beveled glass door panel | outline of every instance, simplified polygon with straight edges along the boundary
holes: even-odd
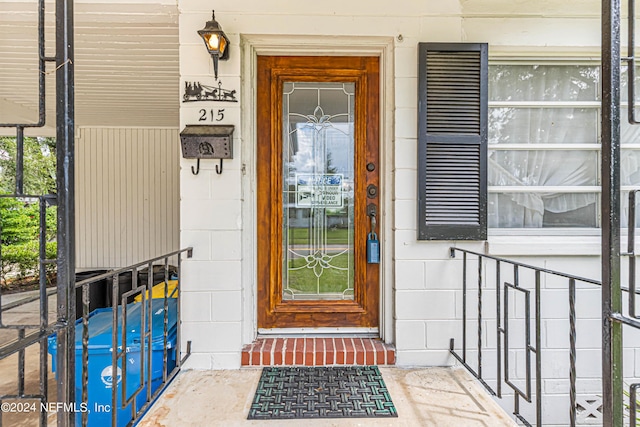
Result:
[[[283,224],[283,300],[341,300],[354,298],[354,132],[354,103],[355,83],[285,82],[283,86]]]
[[[375,57],[287,57],[257,56],[257,99],[257,256],[258,275],[257,315],[259,328],[318,327],[378,327],[379,265],[366,263],[366,246],[371,224],[367,208],[378,204],[377,196],[369,197],[366,188],[379,186],[378,168],[379,60]]]

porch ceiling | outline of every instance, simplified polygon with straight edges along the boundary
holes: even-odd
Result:
[[[179,126],[179,112],[178,8],[175,0],[136,0],[130,3],[117,0],[107,3],[76,1],[74,6],[75,18],[75,110],[76,126]],[[37,0],[19,1],[0,1],[0,123],[32,123],[37,121],[38,112]],[[47,63],[46,96],[47,124],[43,134],[55,134],[55,63]],[[46,0],[46,56],[55,55],[55,1]],[[12,129],[0,128],[0,134],[14,134]]]

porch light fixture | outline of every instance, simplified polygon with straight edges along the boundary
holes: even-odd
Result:
[[[198,33],[202,38],[208,51],[212,58],[213,62],[215,79],[218,80],[218,60],[227,60],[229,56],[229,39],[223,31],[220,25],[215,18],[215,10],[212,13],[212,20],[208,21],[203,29],[199,30]]]

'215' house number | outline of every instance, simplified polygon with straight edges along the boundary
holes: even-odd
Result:
[[[224,113],[225,109],[211,109],[207,111],[206,109],[199,109],[199,117],[198,121],[202,122],[205,121],[218,122],[224,120]]]

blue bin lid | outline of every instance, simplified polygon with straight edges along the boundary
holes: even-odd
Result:
[[[110,352],[112,347],[113,308],[95,309],[89,316],[89,335],[88,348],[90,352],[104,350]],[[141,316],[142,302],[135,302],[126,305],[126,325],[127,329],[126,340],[126,348],[131,349],[139,349],[141,345],[141,335],[146,327],[146,320],[143,325]],[[164,299],[152,299],[152,350],[162,349],[164,345]],[[167,345],[170,349],[172,342],[171,335],[176,335],[177,309],[177,299],[171,298],[167,299],[168,306],[168,332]],[[82,338],[83,333],[82,318],[76,321],[75,345],[76,351],[82,351]],[[119,349],[122,344],[122,306],[117,306],[118,324],[118,334],[117,338]],[[55,334],[48,339],[51,350],[55,351],[57,346]],[[148,318],[148,313],[146,313],[145,318]]]

